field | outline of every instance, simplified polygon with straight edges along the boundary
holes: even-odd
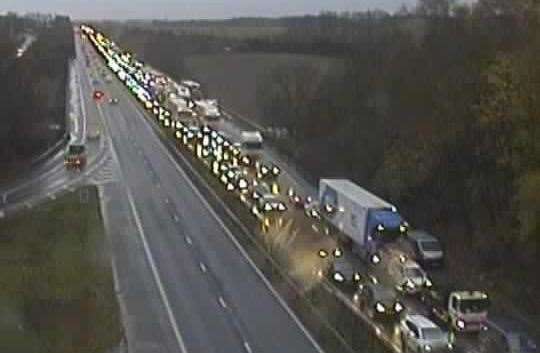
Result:
[[[58,199],[0,222],[0,320],[0,351],[14,353],[54,352],[58,353],[79,352],[109,352],[119,345],[121,334],[119,314],[113,286],[113,280],[99,208],[96,187],[87,187],[66,195]]]
[[[193,55],[186,58],[187,69],[195,79],[199,80],[204,86],[205,93],[210,97],[219,99],[224,106],[246,117],[260,120],[261,112],[257,104],[256,92],[258,79],[266,72],[277,66],[288,65],[299,65],[306,64],[315,66],[323,72],[327,71],[337,60],[326,57],[305,55],[289,54],[251,53],[247,54],[239,53],[207,55]]]

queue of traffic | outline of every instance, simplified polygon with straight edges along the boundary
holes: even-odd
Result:
[[[305,195],[291,187],[286,188],[279,180],[283,172],[276,163],[265,160],[262,152],[263,136],[259,131],[243,131],[237,141],[207,123],[222,116],[217,100],[203,100],[199,83],[187,80],[177,83],[161,73],[147,68],[130,53],[122,51],[115,43],[91,27],[83,25],[80,30],[90,41],[111,71],[164,129],[169,130],[177,145],[189,152],[218,180],[228,192],[235,193],[246,208],[260,223],[262,232],[283,225],[289,215],[298,211],[324,232],[324,236],[332,237],[337,246],[329,245],[318,249],[315,256],[321,260],[313,269],[314,275],[328,281],[334,286],[350,295],[350,303],[360,308],[371,320],[392,323],[400,332],[400,350],[410,352],[432,352],[455,350],[456,335],[466,332],[480,332],[488,329],[487,313],[490,301],[488,295],[480,290],[453,290],[443,289],[433,282],[425,268],[440,267],[444,261],[442,249],[436,238],[424,231],[412,229],[399,213],[396,207],[350,181],[341,179],[320,179],[318,199]]]

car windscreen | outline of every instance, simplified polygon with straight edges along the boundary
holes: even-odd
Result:
[[[405,275],[410,278],[419,278],[423,277],[423,273],[420,269],[416,268],[406,268],[405,271]]]
[[[424,339],[432,341],[433,340],[443,340],[445,335],[443,331],[441,329],[433,327],[429,327],[431,328],[426,328],[422,329],[422,334]]]
[[[464,300],[461,300],[460,304],[459,305],[460,310],[465,313],[477,313],[482,312],[487,310],[489,306],[489,301],[486,299],[468,299]]]
[[[83,153],[85,149],[83,145],[70,145],[69,148],[69,153],[72,154],[79,154]]]
[[[441,249],[439,242],[431,240],[427,241],[422,241],[420,242],[421,248],[425,251],[440,251]]]

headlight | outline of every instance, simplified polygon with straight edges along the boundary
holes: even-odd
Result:
[[[426,278],[425,282],[425,286],[429,288],[433,286],[431,285],[433,285],[431,280],[428,278]]]
[[[424,347],[424,351],[427,352],[431,352],[432,348],[430,345],[425,345]]]
[[[375,254],[371,256],[371,262],[374,264],[378,264],[381,260],[379,256]]]
[[[356,282],[359,282],[361,279],[361,275],[357,272],[355,272],[353,276],[353,280]]]
[[[246,189],[248,186],[248,182],[244,179],[240,179],[238,183],[239,188],[242,189]]]
[[[399,229],[401,233],[405,233],[407,231],[407,227],[404,225],[400,225]]]
[[[342,250],[340,248],[336,248],[333,252],[333,255],[337,258],[342,256]]]
[[[275,165],[272,169],[272,173],[276,176],[278,176],[280,173],[280,169],[276,166]]]
[[[382,313],[386,311],[386,310],[383,304],[382,304],[378,302],[377,301],[375,308],[377,312]]]
[[[398,313],[402,311],[403,310],[403,306],[400,302],[396,302],[394,306],[394,310]]]
[[[465,327],[465,322],[463,320],[459,319],[458,319],[456,323],[457,327],[460,329],[464,329]]]
[[[380,223],[377,227],[377,230],[380,231],[384,231],[384,226],[381,224]]]
[[[264,208],[264,210],[270,212],[268,211],[272,211],[272,209],[273,209],[271,204],[269,203],[265,203]]]
[[[409,279],[408,278],[405,284],[406,287],[411,288],[411,289],[415,287],[414,283]]]
[[[282,203],[280,202],[278,205],[278,210],[281,211],[286,211],[286,206]]]
[[[447,347],[449,350],[453,350],[454,349],[454,345],[451,343],[449,343],[448,342]]]
[[[333,276],[333,279],[337,282],[344,282],[345,279],[343,275],[339,272],[335,272]]]

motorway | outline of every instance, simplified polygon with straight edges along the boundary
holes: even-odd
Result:
[[[97,113],[108,130],[104,137],[110,144],[119,182],[108,183],[101,186],[101,191],[105,224],[111,239],[115,275],[129,351],[134,352],[322,352],[317,344],[246,256],[228,229],[167,150],[141,109],[116,80],[102,88],[109,96],[119,98],[119,104],[98,103]],[[80,63],[79,67],[85,99],[90,106],[93,88],[88,68]],[[81,63],[81,43],[77,37],[79,59]],[[83,49],[92,52],[90,45]]]

